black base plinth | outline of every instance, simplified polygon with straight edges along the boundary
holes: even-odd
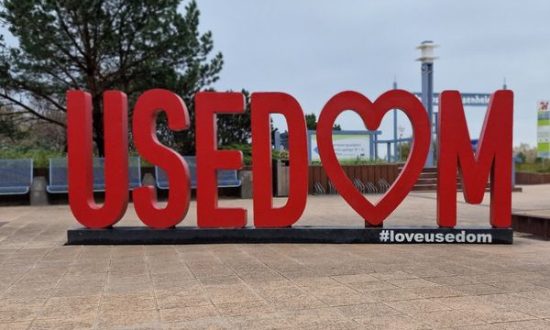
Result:
[[[452,229],[432,227],[383,228],[379,227],[364,228],[354,227],[301,227],[264,229],[260,228],[226,229],[203,229],[188,227],[180,227],[162,230],[150,229],[146,227],[116,227],[109,229],[97,229],[77,228],[68,230],[68,245],[137,245],[160,244],[212,244],[235,243],[318,243],[341,244],[359,243],[392,244],[513,244],[513,229],[475,228],[456,228]]]

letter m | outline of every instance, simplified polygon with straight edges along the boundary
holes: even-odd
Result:
[[[499,90],[492,95],[481,132],[476,152],[473,151],[465,116],[460,93],[456,91],[445,91],[440,95],[439,130],[438,186],[437,191],[437,222],[440,227],[452,227],[456,226],[457,210],[457,173],[462,179],[462,185],[464,197],[467,203],[478,204],[482,202],[487,184],[490,177],[490,224],[496,228],[508,228],[511,224],[511,196],[513,112],[513,92],[508,90]]]

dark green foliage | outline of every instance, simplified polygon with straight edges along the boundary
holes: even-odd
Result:
[[[248,166],[252,165],[252,144],[242,144],[234,143],[236,144],[225,145],[220,147],[220,149],[225,150],[237,150],[243,152],[243,160],[244,164]],[[284,150],[278,151],[280,150],[272,150],[272,159],[288,160],[288,152]]]
[[[317,126],[317,119],[315,114],[313,113],[309,114],[306,114],[305,116],[306,122],[306,126],[308,130],[316,130]]]
[[[33,159],[33,166],[36,168],[47,168],[49,164],[49,159],[57,157],[67,157],[64,153],[59,151],[43,148],[38,149],[21,146],[11,146],[7,147],[0,147],[0,159]]]
[[[313,113],[309,114],[306,114],[305,116],[306,122],[306,126],[308,130],[316,130],[317,126],[317,118],[315,114]],[[333,126],[333,130],[337,131],[341,131],[342,129],[340,125],[338,124],[334,124]]]
[[[19,112],[23,112],[56,125],[65,126],[65,94],[68,89],[80,89],[88,91],[92,96],[94,111],[94,139],[100,156],[104,150],[102,111],[102,93],[107,90],[118,89],[128,94],[130,111],[139,93],[151,88],[165,88],[176,92],[184,99],[190,111],[191,118],[194,118],[192,95],[217,81],[223,62],[221,53],[212,54],[213,44],[211,32],[199,33],[199,11],[194,0],[189,2],[182,14],[177,11],[180,0],[6,0],[2,2],[1,19],[18,41],[18,47],[10,47],[1,42],[0,47],[0,102]],[[194,129],[179,134],[176,142],[173,134],[164,134],[161,127],[159,132],[163,141],[187,154],[194,151]]]
[[[406,161],[409,155],[411,147],[411,143],[409,142],[402,142],[398,144],[398,159],[403,162]]]
[[[526,161],[526,156],[523,152],[519,152],[516,156],[515,158],[515,162],[521,164],[525,163]]]
[[[517,172],[521,172],[544,173],[550,173],[550,161],[549,159],[537,158],[535,162],[529,163],[531,162],[517,163],[515,165],[515,169]]]
[[[252,163],[252,145],[248,144],[229,144],[231,145],[226,145],[220,146],[220,149],[225,150],[237,150],[242,152],[243,156],[243,163],[246,165],[251,165]]]
[[[250,101],[250,95],[248,91],[242,89],[242,92],[245,97],[245,111],[243,114],[227,115],[218,115],[217,118],[218,144],[222,146],[237,144],[243,145],[250,143],[251,133],[251,124]]]
[[[0,110],[0,140],[6,139],[10,141],[10,142],[14,142],[23,138],[27,135],[27,132],[21,129],[20,125],[21,116],[15,113],[4,110]]]

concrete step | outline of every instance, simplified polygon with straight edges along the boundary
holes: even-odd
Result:
[[[436,184],[438,182],[437,179],[418,179],[416,182],[416,184]]]
[[[414,191],[435,191],[437,188],[437,168],[424,168],[412,189]],[[462,183],[461,179],[457,173],[457,190],[462,192]],[[399,171],[400,171],[404,168],[400,166]],[[489,189],[490,185],[488,182],[487,189]]]
[[[422,173],[437,173],[437,168],[435,167],[431,168],[424,168]],[[404,167],[399,167],[398,169],[400,172],[403,168]]]
[[[431,184],[415,184],[412,189],[414,191],[434,191],[437,189],[437,185]]]

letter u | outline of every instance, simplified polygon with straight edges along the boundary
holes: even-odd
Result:
[[[78,222],[89,228],[104,228],[112,226],[121,219],[127,209],[128,201],[128,123],[127,97],[124,93],[117,91],[109,91],[104,93],[103,119],[104,123],[105,153],[105,200],[103,205],[99,205],[94,201],[93,188],[93,156],[92,133],[92,104],[90,94],[82,91],[72,90],[67,93],[68,177],[69,202],[71,210]]]

